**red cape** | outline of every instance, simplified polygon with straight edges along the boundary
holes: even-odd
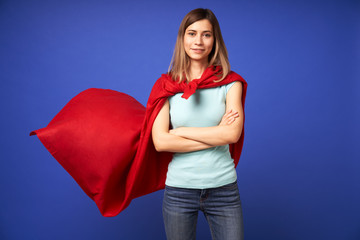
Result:
[[[181,96],[187,99],[199,88],[208,88],[220,86],[235,81],[239,81],[243,83],[242,104],[244,108],[247,86],[246,81],[239,75],[232,71],[220,82],[214,82],[221,71],[221,66],[210,66],[205,70],[200,79],[194,79],[189,84],[185,82],[177,83],[167,74],[162,74],[153,87],[145,109],[140,103],[130,96],[116,91],[91,88],[80,93],[71,100],[54,118],[47,127],[30,132],[30,136],[36,134],[44,145],[54,157],[68,172],[76,181],[89,197],[94,200],[103,216],[115,216],[127,207],[133,199],[164,188],[168,164],[172,158],[172,153],[156,152],[152,140],[151,131],[154,120],[168,97],[180,92],[185,93]],[[236,167],[240,157],[244,139],[244,127],[241,136],[237,143],[230,145],[230,152]]]

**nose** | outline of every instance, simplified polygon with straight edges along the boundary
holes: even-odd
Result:
[[[195,41],[195,44],[200,45],[204,42],[203,41],[201,34],[197,34]]]

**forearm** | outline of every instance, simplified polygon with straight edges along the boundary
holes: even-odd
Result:
[[[222,125],[210,127],[181,127],[170,131],[177,136],[183,137],[188,139],[197,141],[213,146],[217,146],[229,144],[237,142],[241,134],[242,129],[242,125],[235,125]]]
[[[157,151],[162,152],[188,152],[201,150],[206,149],[212,147],[211,145],[198,141],[186,138],[165,132],[165,133],[158,134],[154,140],[154,144]]]

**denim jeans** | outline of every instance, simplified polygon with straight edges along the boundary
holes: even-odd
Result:
[[[243,221],[241,204],[237,181],[217,188],[201,189],[193,189],[165,186],[163,205],[163,213],[166,235],[168,240],[191,240],[196,239],[196,226],[199,209],[203,212],[209,225],[213,240],[243,240]]]

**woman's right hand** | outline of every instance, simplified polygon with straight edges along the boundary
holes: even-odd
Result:
[[[239,113],[237,111],[233,111],[231,108],[229,111],[224,114],[222,118],[220,124],[219,122],[219,126],[225,125],[229,125],[233,123],[238,116],[239,118]]]

